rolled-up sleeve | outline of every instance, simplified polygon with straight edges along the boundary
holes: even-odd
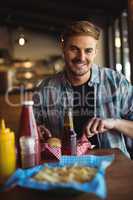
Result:
[[[123,77],[121,84],[120,97],[121,95],[121,111],[122,117],[123,119],[132,120],[133,122],[133,86],[124,78]]]

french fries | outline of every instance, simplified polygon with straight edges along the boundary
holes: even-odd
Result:
[[[66,166],[61,168],[57,167],[52,168],[46,167],[42,170],[40,171],[35,175],[32,178],[36,180],[37,181],[41,182],[58,183],[63,183],[74,182],[83,183],[91,180],[95,175],[98,169],[86,166],[73,165],[71,166]]]

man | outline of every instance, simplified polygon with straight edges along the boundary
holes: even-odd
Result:
[[[64,113],[65,108],[69,106],[73,106],[74,116],[74,124],[78,139],[80,139],[84,133],[86,134],[90,141],[98,148],[114,148],[116,147],[120,149],[129,157],[125,143],[124,137],[123,135],[133,138],[133,89],[124,76],[108,68],[103,68],[93,63],[97,52],[97,45],[100,34],[99,28],[87,21],[77,21],[67,27],[62,36],[61,40],[63,55],[64,55],[65,65],[64,71],[49,78],[43,81],[34,95],[34,100],[35,104],[34,109],[36,118],[38,125],[43,125],[44,132],[50,133],[54,136],[61,137],[63,133]]]

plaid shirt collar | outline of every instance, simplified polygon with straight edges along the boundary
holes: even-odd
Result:
[[[91,69],[92,71],[91,75],[91,79],[89,81],[89,86],[96,85],[94,84],[99,84],[100,83],[99,70],[99,66],[95,64],[92,64]],[[71,84],[66,78],[66,74],[64,70],[62,77],[61,78],[62,82],[68,85],[69,86],[71,86]]]

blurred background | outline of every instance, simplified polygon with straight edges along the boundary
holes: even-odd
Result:
[[[111,0],[77,0],[79,1],[71,0],[37,0],[39,1],[31,0],[5,0],[0,3],[0,117],[5,117],[9,125],[10,126],[17,130],[18,124],[20,104],[20,98],[22,98],[20,91],[22,90],[30,92],[34,91],[35,86],[43,79],[60,71],[63,69],[64,63],[59,43],[60,34],[66,25],[75,20],[90,20],[95,23],[101,28],[102,32],[98,48],[99,48],[98,54],[96,58],[96,63],[100,64],[103,67],[109,67],[124,73],[129,81],[133,82],[133,58],[132,54],[133,50],[133,0],[118,0],[114,2]],[[8,98],[6,95],[8,90]]]
[[[129,81],[132,81],[132,58],[131,54],[132,50],[131,42],[133,33],[130,33],[130,29],[133,29],[133,0],[118,0],[114,3],[110,0],[80,0],[76,3],[75,0],[43,0],[45,1],[40,0],[36,1],[30,0],[28,1],[6,0],[1,2],[0,9],[0,86],[0,92],[4,92],[8,89],[13,90],[18,87],[23,86],[27,89],[34,89],[34,87],[38,82],[46,77],[62,70],[64,64],[61,50],[59,44],[59,38],[64,26],[75,20],[90,20],[95,23],[101,28],[102,32],[99,44],[99,51],[95,61],[102,66],[110,67],[115,69],[124,73]]]

